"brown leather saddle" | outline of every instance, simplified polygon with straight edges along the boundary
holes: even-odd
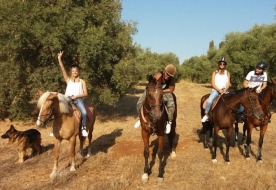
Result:
[[[75,104],[71,103],[70,104],[70,105],[72,108],[74,115],[78,122],[79,123],[81,124],[81,118],[82,116],[80,111]],[[92,113],[88,106],[86,104],[85,107],[87,114],[87,119],[91,121],[92,119]]]

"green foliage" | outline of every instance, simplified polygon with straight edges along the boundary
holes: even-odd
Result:
[[[79,64],[82,69],[81,77],[87,80],[88,90],[93,99],[110,103],[122,96],[126,91],[134,82],[130,80],[129,83],[123,83],[117,72],[122,70],[117,68],[121,61],[135,53],[135,48],[132,44],[132,40],[131,35],[136,33],[135,23],[131,22],[127,23],[120,20],[122,7],[120,1],[116,0],[108,0],[96,1],[92,0],[82,1],[68,1],[56,0],[34,1],[22,1],[12,0],[8,1],[1,1],[0,8],[0,19],[1,23],[0,34],[0,66],[4,74],[0,76],[1,87],[0,100],[0,119],[8,116],[16,119],[23,117],[28,114],[27,106],[30,100],[36,97],[36,89],[64,92],[66,84],[63,80],[57,61],[57,54],[60,50],[64,50],[64,63],[68,71],[71,64]],[[117,84],[117,82],[122,82],[122,84]]]

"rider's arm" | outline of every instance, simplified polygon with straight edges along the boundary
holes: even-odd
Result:
[[[60,51],[58,54],[58,60],[63,76],[63,77],[66,82],[67,84],[69,80],[69,78],[63,64],[62,59],[63,51]]]

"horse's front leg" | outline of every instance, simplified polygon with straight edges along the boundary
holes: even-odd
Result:
[[[149,162],[148,164],[148,162],[150,153],[149,150],[149,138],[150,134],[145,130],[142,127],[141,131],[142,129],[142,136],[144,144],[144,157],[145,161],[144,170],[144,174],[142,176],[142,181],[143,183],[147,183],[148,181],[149,176],[150,172]]]
[[[218,126],[214,126],[214,150],[212,154],[212,161],[213,163],[217,163],[216,155],[217,145],[217,141],[218,137],[219,127]]]
[[[75,153],[76,140],[76,136],[72,136],[70,139],[70,160],[71,164],[70,171],[76,171],[75,164],[75,159],[76,151]]]
[[[249,124],[251,125],[247,124],[247,133],[246,144],[244,145],[245,149],[245,156],[248,161],[250,158],[250,154],[249,156],[250,150],[251,137],[253,125]]]
[[[162,183],[164,178],[163,176],[164,172],[164,167],[165,163],[163,163],[164,151],[163,153],[164,139],[164,135],[160,136],[159,134],[158,139],[158,149],[157,153],[159,160],[159,170],[157,182],[160,183]]]
[[[59,155],[61,140],[56,138],[55,137],[54,144],[54,165],[51,175],[50,173],[50,178],[54,178],[57,174],[58,164]]]
[[[233,127],[232,125],[229,129],[228,127],[227,133],[227,137],[226,135],[227,140],[226,151],[225,157],[225,161],[228,165],[230,163],[229,156],[230,142],[231,137],[233,129]]]
[[[262,147],[263,143],[264,135],[267,129],[268,124],[266,124],[262,126],[260,132],[260,136],[258,146],[257,160],[258,162],[262,162]]]

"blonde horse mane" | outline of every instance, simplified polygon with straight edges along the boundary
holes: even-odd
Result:
[[[59,105],[59,106],[61,113],[69,113],[69,107],[68,105],[69,99],[62,94],[60,93],[58,93]],[[41,107],[47,99],[51,93],[52,94],[56,93],[58,92],[50,92],[48,91],[46,92],[42,95],[41,96],[38,101],[37,106],[38,108],[42,108]]]

